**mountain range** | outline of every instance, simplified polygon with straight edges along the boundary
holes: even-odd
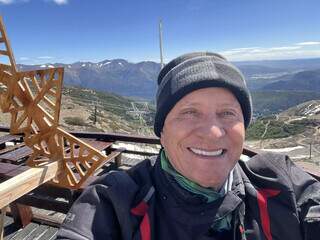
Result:
[[[131,63],[122,59],[115,59],[113,60],[105,60],[97,63],[87,62],[77,62],[70,64],[57,63],[53,64],[33,65],[18,65],[20,70],[26,70],[57,67],[64,67],[65,71],[64,76],[64,84],[70,86],[79,86],[85,88],[89,88],[97,90],[116,93],[120,95],[138,97],[146,99],[153,99],[154,97],[156,86],[156,79],[160,69],[160,64],[151,61],[147,61],[136,63]]]
[[[268,90],[282,90],[303,91],[301,90],[308,91],[320,91],[320,67],[319,69],[313,70],[302,71],[294,74],[290,74],[279,77],[274,79],[274,82],[267,84],[263,87],[263,89]]]
[[[248,62],[234,62],[240,69],[246,77],[248,86],[252,90],[255,108],[257,115],[276,112],[306,101],[314,99],[320,99],[320,59],[299,59],[297,60],[254,61]],[[57,63],[53,64],[33,65],[18,65],[20,70],[25,70],[47,68],[60,66],[65,68],[64,84],[68,86],[76,86],[114,93],[124,96],[134,97],[140,99],[153,100],[156,94],[157,80],[157,76],[160,70],[160,64],[155,62],[147,61],[136,63],[132,63],[122,59],[113,59],[95,63],[91,62],[77,62],[70,64]]]

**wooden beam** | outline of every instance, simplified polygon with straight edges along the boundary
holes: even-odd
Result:
[[[8,52],[4,50],[0,50],[0,54],[3,55],[7,55],[8,57],[9,53]]]
[[[84,138],[93,138],[99,140],[108,141],[112,142],[113,141],[121,141],[128,142],[141,143],[156,144],[160,144],[160,139],[156,137],[149,137],[133,135],[117,134],[109,133],[105,133],[81,132],[77,132],[71,131],[70,133],[75,136],[77,137]]]
[[[3,22],[1,15],[0,17],[0,29],[2,40],[3,43],[4,41],[6,48],[6,49],[8,53],[7,55],[8,55],[13,72],[16,72],[17,70],[16,64],[12,51],[9,41],[7,37],[6,31]]]
[[[37,168],[32,168],[0,184],[0,209],[1,209],[25,194],[31,191],[37,187],[52,179],[57,176],[61,169],[61,165],[59,161],[56,161]]]
[[[160,139],[157,137],[149,137],[133,135],[132,134],[128,135],[124,134],[104,133],[86,132],[70,131],[69,133],[77,137],[82,138],[96,139],[98,140],[110,142],[119,141],[128,142],[139,143],[156,144],[160,144]],[[0,132],[10,132],[10,131],[9,127],[1,125],[0,126]]]
[[[153,156],[159,154],[156,152],[148,152],[142,151],[128,150],[123,148],[122,151],[122,153],[131,154],[145,156]],[[111,148],[111,151],[116,151],[119,149],[117,148]]]
[[[46,198],[42,196],[37,196],[27,194],[16,200],[17,206],[22,205],[34,207],[51,211],[53,211],[67,214],[66,213],[70,210],[71,204],[68,202],[61,201],[55,200],[51,198]],[[20,212],[20,216],[22,215]]]

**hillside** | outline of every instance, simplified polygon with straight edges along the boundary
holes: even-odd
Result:
[[[288,109],[280,114],[282,116],[295,116],[308,117],[312,117],[312,116],[320,118],[320,100],[314,100],[306,102],[305,102],[294,107]]]
[[[150,126],[152,125],[152,118],[155,110],[153,106],[148,103],[137,102],[132,99],[113,94],[101,92],[89,89],[85,89],[74,87],[67,87],[63,89],[62,102],[60,114],[60,125],[66,130],[72,130],[98,132],[107,132],[148,135],[152,135],[153,132]],[[9,126],[10,121],[10,117],[8,113],[0,115],[0,125]],[[145,111],[140,119],[137,114],[133,115],[133,104],[136,110]]]
[[[276,115],[264,116],[256,119],[251,125],[247,131],[247,145],[255,149],[260,149],[268,151],[274,151],[284,153],[290,155],[290,157],[296,160],[302,160],[320,162],[320,100],[312,100],[290,108]]]

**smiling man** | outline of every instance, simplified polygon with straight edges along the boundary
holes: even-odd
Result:
[[[250,124],[252,109],[251,98],[243,76],[238,69],[221,56],[215,53],[199,52],[181,56],[168,63],[161,71],[158,78],[157,107],[154,128],[155,134],[160,137],[162,148],[157,157],[142,162],[126,172],[111,172],[86,189],[72,207],[58,234],[58,239],[134,239],[149,240],[153,239],[174,240],[202,239],[229,240],[263,240],[282,239],[299,240],[320,239],[320,183],[297,167],[285,156],[268,153],[255,155],[248,161],[240,160],[245,137],[245,130]]]
[[[174,169],[190,180],[197,183],[201,186],[219,190],[241,155],[245,134],[244,122],[241,108],[239,103],[231,92],[223,88],[213,88],[211,87],[197,90],[188,94],[177,103],[167,116],[161,134],[161,143],[164,148],[167,156]]]

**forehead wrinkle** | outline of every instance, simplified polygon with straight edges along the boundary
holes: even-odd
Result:
[[[238,102],[236,98],[231,98],[225,99],[225,97],[223,98],[217,98],[213,101],[209,101],[211,100],[210,99],[206,99],[203,101],[202,99],[200,100],[194,97],[189,97],[185,98],[184,98],[179,101],[178,104],[182,106],[201,106],[202,104],[203,103],[210,102],[211,105],[211,102],[217,106],[218,107],[234,107],[238,108],[240,107],[240,103]],[[217,102],[218,100],[218,104]]]

